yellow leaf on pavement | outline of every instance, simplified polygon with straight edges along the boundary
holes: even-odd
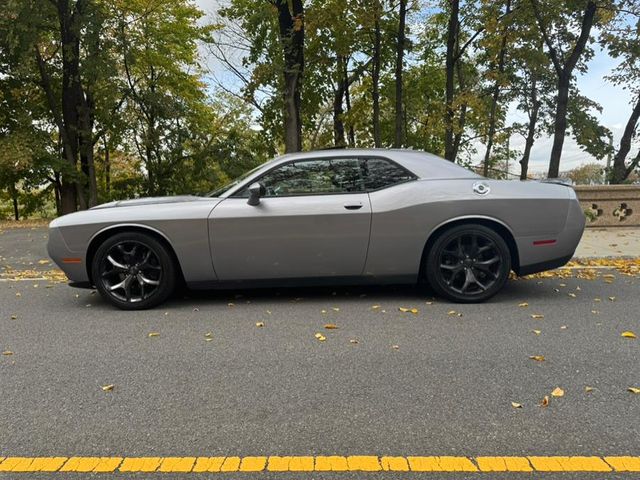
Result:
[[[635,394],[640,394],[640,388],[636,387],[630,387],[629,386],[628,391]]]
[[[105,391],[112,391],[114,389],[114,385],[113,384],[109,384],[101,387],[102,390]]]
[[[352,344],[357,344],[359,343],[357,339],[351,339],[350,342]]]
[[[50,262],[50,260],[46,259],[42,259],[38,261],[38,264],[43,265],[49,264]]]
[[[2,352],[2,355],[9,356],[9,355],[13,355],[13,352],[9,350],[7,350]]]
[[[316,339],[320,341],[325,341],[326,339],[326,337],[320,333],[316,333],[315,336]]]
[[[549,404],[549,397],[547,396],[545,396],[541,402],[539,406],[543,407],[547,407]]]
[[[148,332],[148,337],[157,337],[161,334],[157,332],[150,332],[149,334]]]
[[[338,326],[336,324],[328,323],[330,324],[325,324],[324,327],[326,329],[338,329]]]
[[[559,387],[556,387],[551,393],[552,396],[556,397],[560,397],[564,396],[564,390]]]
[[[515,402],[511,402],[512,407],[518,409],[523,407],[522,404]]]
[[[631,331],[625,331],[620,335],[623,337],[633,339],[637,338],[635,334]]]
[[[541,334],[541,330],[532,330],[533,333],[537,335],[540,335]]]
[[[523,302],[518,305],[518,306],[522,308],[527,307],[529,306],[528,302]]]
[[[541,355],[533,355],[535,356],[530,356],[529,358],[536,361],[540,362],[545,361],[545,357]]]
[[[594,388],[589,386],[585,386],[585,392],[587,392],[588,393],[593,391],[594,389]]]
[[[256,327],[263,327],[265,326],[264,322],[256,322]]]
[[[531,318],[534,319],[543,319],[544,317],[544,315],[542,314],[531,314]]]

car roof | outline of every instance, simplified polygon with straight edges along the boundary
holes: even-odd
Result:
[[[422,151],[406,149],[360,148],[336,148],[330,149],[285,154],[267,163],[271,166],[276,164],[298,159],[353,157],[383,157],[394,161],[412,172],[420,178],[425,179],[479,178],[479,175],[461,166],[430,153]]]

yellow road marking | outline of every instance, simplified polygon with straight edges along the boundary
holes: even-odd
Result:
[[[181,472],[255,472],[270,471],[274,472],[345,471],[374,472],[378,471],[431,472],[524,472],[640,472],[640,456],[527,456],[464,457],[460,456],[393,456],[355,455],[350,456],[278,456],[182,457],[0,457],[0,472]]]

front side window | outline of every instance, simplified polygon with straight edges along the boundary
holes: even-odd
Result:
[[[359,159],[343,158],[336,159],[323,159],[295,161],[281,165],[268,172],[258,180],[265,186],[266,192],[265,197],[293,196],[327,194],[338,194],[364,191],[364,185],[361,173]],[[247,197],[247,192],[244,188],[237,196]]]

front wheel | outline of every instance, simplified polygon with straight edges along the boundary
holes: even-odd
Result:
[[[103,298],[120,309],[129,310],[140,310],[154,307],[165,301],[173,293],[176,282],[176,270],[174,262],[166,247],[152,236],[138,232],[123,232],[110,237],[99,246],[92,263],[92,275],[94,283]]]
[[[478,224],[470,224],[457,226],[443,232],[435,241],[426,256],[426,274],[428,282],[435,292],[448,299],[461,303],[472,303],[485,301],[497,293],[507,281],[511,267],[511,258],[509,249],[503,238],[492,229]]]

